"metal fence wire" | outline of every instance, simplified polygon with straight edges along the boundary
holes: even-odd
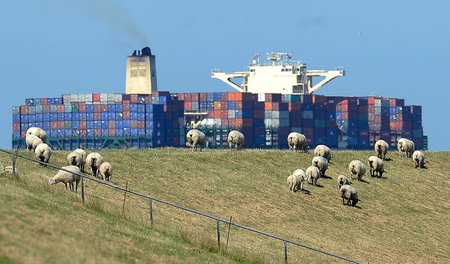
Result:
[[[82,202],[84,206],[85,198],[84,179],[90,180],[110,187],[119,190],[147,199],[149,202],[149,214],[152,228],[154,223],[153,218],[153,201],[157,202],[176,208],[212,219],[217,222],[217,235],[218,247],[220,251],[220,223],[222,223],[253,232],[261,235],[275,239],[283,242],[284,248],[284,255],[285,263],[287,263],[288,259],[287,245],[290,244],[301,247],[352,263],[363,263],[318,249],[268,233],[249,227],[211,215],[204,213],[185,207],[147,195],[136,192],[132,190],[115,185],[86,175],[73,172],[60,167],[24,156],[1,148],[0,151],[11,155],[13,167],[13,173],[15,173],[15,165],[17,157],[33,162],[48,166],[55,169],[62,170],[81,177],[81,190]]]

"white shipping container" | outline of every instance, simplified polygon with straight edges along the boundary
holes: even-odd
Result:
[[[279,119],[280,117],[280,111],[273,110],[272,113],[272,119]]]
[[[76,94],[72,94],[70,95],[71,101],[72,102],[77,102],[78,101],[77,98],[78,100],[78,95]]]
[[[266,128],[272,128],[272,119],[264,119],[264,123]]]
[[[107,102],[108,100],[108,94],[101,93],[100,96],[100,102]]]
[[[235,110],[228,110],[228,118],[235,118],[236,114],[235,116]]]
[[[258,96],[258,102],[265,102],[265,94],[263,93],[259,93]]]
[[[115,100],[115,94],[113,93],[108,93],[107,96],[107,101],[110,102],[114,102]]]
[[[78,94],[77,97],[77,101],[80,102],[85,102],[86,100],[86,95],[84,94]]]
[[[62,96],[63,100],[63,104],[70,104],[71,102],[71,95],[69,94],[63,94]]]
[[[85,94],[85,102],[92,102],[93,101],[93,97],[92,94]]]
[[[114,101],[119,103],[122,102],[122,94],[114,94]]]

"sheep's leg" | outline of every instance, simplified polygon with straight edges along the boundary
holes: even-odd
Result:
[[[64,183],[66,188],[67,191],[67,183]]]

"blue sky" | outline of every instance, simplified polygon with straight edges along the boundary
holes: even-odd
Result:
[[[450,150],[450,142],[446,137],[450,127],[447,115],[449,111],[450,31],[450,2],[446,1],[361,1],[158,1],[99,1],[18,0],[14,1],[0,1],[0,49],[1,113],[0,118],[5,127],[0,132],[0,148],[10,148],[12,128],[11,106],[25,104],[25,98],[42,97],[55,97],[68,93],[124,93],[126,57],[134,50],[149,45],[156,58],[159,90],[181,92],[234,91],[219,80],[209,78],[211,69],[219,68],[225,71],[245,71],[256,53],[289,52],[295,59],[305,61],[310,69],[333,69],[339,66],[345,67],[346,76],[336,79],[317,92],[324,95],[367,96],[373,93],[378,96],[404,98],[407,105],[423,105],[424,133],[429,136],[429,147],[433,150]]]

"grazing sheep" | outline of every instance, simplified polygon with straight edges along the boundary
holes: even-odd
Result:
[[[315,156],[312,160],[312,166],[313,166],[317,167],[320,171],[321,172],[321,176],[319,177],[324,177],[325,175],[325,173],[328,168],[328,163],[327,159],[321,156]]]
[[[31,127],[27,130],[26,135],[27,136],[29,136],[34,135],[40,138],[43,142],[44,143],[46,143],[47,135],[47,133],[42,128],[36,127]]]
[[[27,135],[26,137],[26,141],[27,149],[34,152],[37,146],[40,144],[44,143],[40,138],[34,135]]]
[[[314,155],[317,156],[321,156],[327,159],[328,163],[330,161],[332,157],[331,153],[331,149],[325,145],[317,145],[314,151]]]
[[[398,140],[398,144],[397,145],[399,152],[404,152],[406,153],[406,157],[411,158],[415,148],[415,146],[414,142],[410,140],[405,138],[402,138]]]
[[[187,140],[186,144],[187,146],[191,146],[193,152],[197,150],[197,146],[200,146],[200,151],[202,151],[203,147],[206,147],[207,142],[205,139],[205,134],[202,132],[196,129],[189,130],[186,136]]]
[[[297,132],[291,132],[288,136],[288,141],[289,149],[294,151],[297,152],[297,150],[300,150],[305,153],[308,153],[308,147],[307,143],[306,138],[304,135]]]
[[[345,198],[347,201],[347,205],[349,205],[356,206],[356,205],[358,202],[358,196],[356,188],[350,185],[343,185],[340,189],[340,196],[341,194],[343,204],[345,205],[344,200]]]
[[[4,170],[3,172],[5,173],[12,174],[13,172],[13,167],[11,166],[6,166],[5,165]],[[15,167],[14,173],[17,174],[19,174],[17,167]]]
[[[303,182],[307,180],[306,177],[306,175],[304,171],[300,169],[298,169],[294,171],[292,175],[291,175],[287,178],[287,182],[289,186],[289,189],[293,192],[295,192],[297,186],[297,190],[303,190]]]
[[[313,186],[317,185],[317,181],[321,174],[319,170],[316,166],[311,166],[307,168],[306,173],[306,177],[308,180],[311,179],[311,184],[315,185]]]
[[[73,183],[76,182],[76,185],[75,192],[77,192],[78,185],[80,181],[81,177],[78,175],[67,172],[63,170],[59,170],[57,174],[49,179],[49,184],[53,185],[54,184],[61,182],[65,184],[67,190],[67,184],[69,184],[69,188],[73,193],[74,189]],[[71,165],[69,166],[62,167],[62,168],[70,171],[76,173],[81,173],[80,169],[76,166]]]
[[[231,130],[228,135],[228,139],[229,149],[232,150],[232,145],[235,145],[235,150],[241,150],[245,140],[245,139],[244,135],[240,132],[236,130]]]
[[[350,162],[349,166],[349,170],[351,174],[351,179],[353,179],[353,175],[356,175],[359,182],[361,179],[366,172],[366,167],[361,161],[357,160],[354,160]]]
[[[375,151],[378,157],[383,160],[386,160],[386,153],[388,152],[389,148],[389,146],[387,142],[383,140],[378,140],[375,144]]]
[[[96,152],[93,152],[89,154],[86,159],[86,165],[92,169],[93,176],[96,177],[98,173],[100,166],[104,161],[104,159],[101,154],[100,154]]]
[[[413,153],[413,159],[415,162],[415,168],[420,167],[420,168],[424,168],[425,161],[425,157],[423,153],[420,151],[418,150]]]
[[[350,185],[350,181],[349,180],[346,176],[343,175],[339,175],[337,180],[338,182],[338,186],[339,190],[343,185]]]
[[[85,167],[87,154],[86,153],[83,149],[76,149],[72,152],[76,152],[79,153],[82,157],[82,161],[81,166],[80,168],[83,173],[85,171],[84,168]]]
[[[370,174],[372,177],[377,176],[381,178],[383,173],[385,172],[384,168],[384,164],[383,160],[376,156],[372,156],[368,158],[368,162],[370,173]],[[376,174],[378,175],[375,175]]]
[[[48,163],[50,159],[52,152],[50,146],[45,143],[42,143],[37,146],[35,150],[35,158],[41,161],[42,162]]]
[[[111,181],[112,171],[112,165],[108,162],[104,162],[100,165],[99,172],[102,177],[104,181]]]
[[[81,170],[82,160],[82,155],[81,157],[80,153],[73,151],[67,155],[67,160],[69,165],[73,165],[79,167]]]

